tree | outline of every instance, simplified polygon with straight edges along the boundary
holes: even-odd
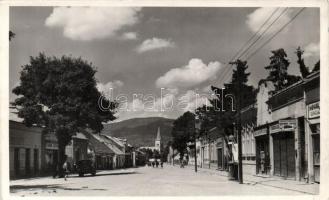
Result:
[[[280,90],[300,80],[300,77],[292,75],[289,75],[287,71],[290,63],[287,58],[287,53],[282,48],[272,51],[271,51],[273,55],[270,58],[270,65],[266,66],[265,69],[269,70],[269,75],[266,80],[272,81],[274,85],[276,91]]]
[[[295,52],[298,58],[297,62],[299,65],[301,74],[304,79],[307,75],[311,74],[310,73],[308,67],[307,68],[304,62],[304,58],[303,60],[302,56],[304,52],[299,46],[296,50],[296,52]]]
[[[312,71],[313,72],[321,70],[320,69],[320,59],[315,65]]]
[[[243,108],[256,102],[256,93],[253,87],[247,84],[250,73],[245,72],[248,68],[247,61],[242,61],[238,59],[238,60],[230,63],[236,65],[236,69],[233,70],[232,79],[231,83],[226,85],[226,86],[230,92],[232,92],[235,97],[236,97],[236,101],[237,107],[241,106],[241,108]],[[241,98],[241,102],[238,101],[238,96],[242,97]],[[237,104],[241,103],[241,105]]]
[[[173,139],[173,148],[178,149],[176,150],[180,153],[181,159],[183,156],[187,149],[187,143],[192,141],[194,137],[194,129],[195,115],[188,111],[181,116],[176,119],[173,123],[172,135]]]
[[[168,141],[164,148],[163,147],[163,151],[161,153],[161,158],[164,162],[167,161],[168,153],[169,155],[170,148],[172,145],[172,141]]]
[[[59,152],[59,166],[63,165],[65,153],[65,147],[71,140],[72,136],[76,134],[79,130],[88,128],[98,133],[103,129],[102,123],[110,121],[115,119],[114,113],[117,103],[104,99],[103,106],[108,106],[109,110],[106,112],[99,109],[98,101],[102,94],[96,89],[96,80],[94,76],[96,72],[92,64],[79,58],[74,58],[63,56],[61,58],[51,57],[47,57],[41,52],[37,57],[30,57],[30,63],[23,66],[20,75],[20,85],[13,89],[13,93],[19,97],[11,104],[18,110],[18,117],[23,118],[23,122],[26,126],[30,126],[34,125],[43,127],[43,133],[48,133],[55,134],[58,140]]]
[[[211,89],[215,95],[215,98],[209,99],[211,106],[204,106],[197,108],[195,113],[201,121],[201,125],[200,136],[207,135],[207,133],[211,128],[215,127],[222,132],[225,136],[229,136],[234,134],[234,126],[236,119],[237,97],[239,95],[241,95],[241,104],[242,108],[249,105],[255,103],[256,99],[256,93],[255,89],[247,84],[250,73],[245,72],[248,68],[246,61],[236,60],[230,64],[236,65],[236,69],[233,70],[232,78],[230,82],[225,84],[224,83],[225,89],[223,90],[219,88],[212,86]],[[228,145],[227,137],[224,136],[225,144]],[[232,98],[227,98],[229,96]]]
[[[14,32],[10,31],[9,32],[9,41],[13,40],[11,39],[14,38],[16,34]]]

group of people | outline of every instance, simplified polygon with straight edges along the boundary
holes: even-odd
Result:
[[[154,167],[158,168],[160,164],[161,168],[163,168],[163,161],[160,159],[150,159],[149,162],[148,166],[152,166],[154,169]]]

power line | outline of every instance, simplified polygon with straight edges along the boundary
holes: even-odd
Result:
[[[277,35],[286,27],[302,12],[305,8],[305,7],[303,8],[299,11],[285,24],[274,34],[260,46],[260,47],[250,54],[249,53],[248,57],[245,59],[248,60],[254,55],[262,48],[267,44]],[[288,10],[286,8],[280,15],[280,16],[285,12]],[[275,23],[270,24],[272,25]],[[275,18],[277,19],[279,18]],[[274,20],[276,21],[278,20]]]
[[[261,49],[267,44],[286,27],[300,14],[305,10],[305,7],[304,7],[296,13],[289,21],[285,24],[273,35],[267,40],[257,49],[246,58],[246,60],[249,60],[251,58]]]
[[[270,20],[279,9],[280,8],[276,8],[271,14],[264,22],[257,31],[256,33],[249,38],[247,42],[244,43],[244,44],[238,51],[230,60],[225,66],[224,69],[225,70],[218,80],[222,79],[226,79],[225,78],[227,74],[230,70],[229,69],[231,68],[226,68],[229,66],[229,62],[230,62],[236,58],[247,45],[252,39],[254,39],[263,28]],[[257,42],[265,33],[278,19],[280,17],[281,17],[284,12],[290,8],[285,8],[278,17],[274,20],[273,21],[261,34],[249,47],[245,50],[243,52],[239,57],[239,58]],[[224,77],[223,75],[224,73]]]
[[[241,52],[253,38],[255,38],[265,25],[279,9],[280,8],[276,8],[271,14],[260,27],[257,31],[258,32],[254,33],[252,37],[250,37],[248,41],[244,43],[244,44],[240,49],[230,60],[231,61],[233,61]]]
[[[238,59],[245,55],[250,48],[254,46],[257,42],[258,41],[263,37],[264,34],[265,36],[265,34],[273,25],[273,24],[279,20],[281,16],[289,10],[289,6],[288,8],[285,8],[273,21],[261,34],[261,35],[259,35],[255,41],[245,50],[243,52],[238,58]]]

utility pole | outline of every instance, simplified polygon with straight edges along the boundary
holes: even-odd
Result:
[[[195,172],[197,172],[197,149],[196,145],[197,139],[197,135],[199,132],[201,124],[200,121],[197,116],[195,116],[194,127],[194,147],[195,151],[194,155],[195,163]]]
[[[237,110],[238,114],[237,127],[238,132],[237,136],[238,144],[238,173],[239,183],[242,184],[243,184],[243,175],[242,156],[242,143],[241,139],[242,135],[241,130],[241,93],[242,87],[241,89],[242,81],[240,76],[239,67],[239,60],[232,62],[229,63],[231,64],[235,64],[237,68],[237,86],[236,88],[238,89],[237,94],[238,103],[237,104]]]
[[[197,155],[196,140],[196,133],[195,131],[194,140],[194,146],[195,152],[194,152],[195,166],[195,172],[197,172]]]

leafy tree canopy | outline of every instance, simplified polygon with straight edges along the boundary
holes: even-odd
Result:
[[[194,139],[195,129],[195,115],[188,111],[181,116],[176,119],[173,124],[172,134],[173,138],[173,148],[177,149],[181,156],[183,156],[185,152],[187,147],[187,143],[193,140]]]
[[[43,132],[55,133],[57,137],[60,151],[64,151],[65,146],[70,142],[72,136],[76,134],[81,129],[89,128],[95,132],[100,132],[103,128],[102,123],[115,119],[114,111],[117,106],[116,102],[110,102],[105,99],[102,104],[110,107],[109,111],[105,112],[99,109],[98,103],[101,93],[97,90],[95,76],[96,71],[92,64],[79,58],[74,58],[63,56],[60,58],[52,57],[48,57],[41,52],[37,57],[30,57],[30,63],[23,66],[20,75],[20,85],[13,89],[13,93],[19,97],[11,104],[18,110],[18,117],[23,118],[23,123],[28,126],[36,125],[44,127]]]
[[[301,79],[300,77],[292,75],[289,75],[287,71],[290,63],[287,58],[287,53],[282,48],[272,51],[271,51],[273,55],[270,58],[270,64],[264,68],[269,71],[269,74],[267,78],[267,80],[272,81],[274,85],[276,91],[280,90],[292,84],[293,84]]]

